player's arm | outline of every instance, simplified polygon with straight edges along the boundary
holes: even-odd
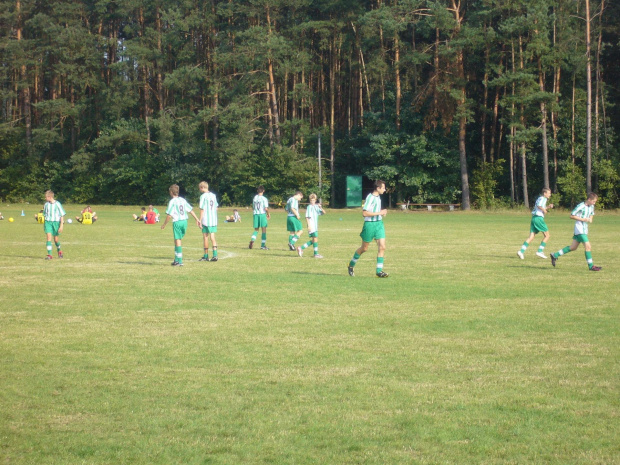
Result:
[[[576,221],[578,221],[592,223],[592,217],[588,218],[583,218],[576,215],[571,215],[570,218]]]
[[[202,223],[204,216],[204,209],[201,208],[200,211],[201,211],[200,218],[197,222],[198,227],[200,228],[202,227]],[[193,209],[192,212],[193,214]]]
[[[60,217],[60,225],[58,230],[60,234],[63,230],[64,222],[64,215]]]
[[[267,207],[265,207],[265,210],[267,219],[270,219],[270,215],[269,208]]]
[[[171,215],[167,214],[166,217],[166,218],[164,222],[161,227],[162,231],[163,230],[170,220],[172,218]]]
[[[197,223],[200,223],[200,220],[196,215],[193,210],[190,210],[190,214],[193,216]],[[202,214],[201,212],[201,216],[202,218]]]
[[[383,216],[386,216],[387,214],[387,209],[384,209],[378,212],[372,212],[365,210],[363,210],[363,217]]]

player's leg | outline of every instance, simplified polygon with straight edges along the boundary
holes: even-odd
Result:
[[[593,263],[591,252],[591,245],[589,241],[586,235],[586,237],[583,243],[584,244],[585,252],[585,256],[588,266],[589,270],[594,271],[600,271],[602,267],[596,266]]]
[[[314,254],[315,259],[316,257],[321,258],[321,255],[319,254],[318,247],[318,237],[316,234],[312,239],[313,248]]]
[[[180,265],[183,263],[182,244],[182,243],[181,239],[176,239],[174,240],[175,246],[175,259],[173,263],[173,266],[175,262],[176,263]]]
[[[261,243],[261,249],[267,249],[266,244],[267,232],[267,228],[265,225],[263,228],[262,226]]]
[[[543,239],[539,246],[538,250],[536,254],[538,256],[542,258],[547,258],[544,254],[544,249],[549,239],[550,235],[548,231],[543,231]]]
[[[376,272],[377,276],[382,277],[387,277],[388,275],[383,270],[384,260],[385,248],[386,250],[385,238],[377,239],[377,244],[378,248],[377,259]]]
[[[62,254],[60,240],[58,235],[55,235],[54,238],[54,242],[57,249],[58,256],[59,258],[63,258],[63,252]]]
[[[520,259],[524,259],[524,255],[526,250],[531,242],[534,238],[536,233],[532,231],[531,231],[529,236],[528,237],[524,242],[521,247],[521,248],[517,253]]]
[[[50,232],[46,232],[46,249],[47,253],[46,255],[46,259],[52,259],[52,233]]]
[[[357,262],[361,256],[361,255],[367,251],[370,244],[369,242],[366,242],[362,240],[362,244],[361,245],[355,252],[348,266],[348,271],[350,276],[354,276],[354,267],[356,266]]]
[[[216,240],[215,236],[215,232],[211,233],[210,234],[210,238],[212,246],[213,253],[212,254],[213,257],[211,261],[218,261],[218,249]]]
[[[203,257],[198,261],[209,261],[209,255],[208,251],[209,247],[209,235],[208,233],[204,231],[205,227],[203,226],[203,251],[204,249]]]
[[[551,263],[554,267],[558,258],[564,255],[577,249],[579,242],[575,239],[574,238],[570,246],[567,246],[560,250],[556,252],[551,254]]]

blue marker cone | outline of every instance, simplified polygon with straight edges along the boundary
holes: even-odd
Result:
[[[24,210],[22,210],[21,215],[21,216],[25,216]]]

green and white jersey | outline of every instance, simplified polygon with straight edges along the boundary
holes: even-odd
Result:
[[[543,196],[539,196],[536,202],[532,211],[532,216],[537,216],[544,217],[544,212],[537,207],[546,208],[547,198]]]
[[[202,221],[202,226],[212,227],[217,226],[217,211],[218,203],[215,194],[211,192],[206,192],[201,195],[200,200],[200,209],[203,210]]]
[[[44,217],[46,221],[57,222],[61,221],[61,217],[65,216],[66,214],[60,202],[56,201],[54,202],[46,202],[44,206]]]
[[[253,213],[254,215],[258,215],[265,214],[268,207],[268,199],[262,195],[256,195],[254,196],[253,201]]]
[[[188,212],[192,211],[192,207],[184,198],[180,197],[175,197],[170,200],[166,212],[166,214],[171,216],[173,222],[184,220],[188,220]]]
[[[371,192],[367,197],[364,204],[363,209],[365,211],[376,213],[381,212],[381,199],[380,195],[375,196]],[[382,221],[382,215],[374,215],[376,216],[364,217],[365,222],[373,222]]]
[[[589,206],[582,202],[573,209],[570,216],[576,216],[587,219],[594,215],[594,205]],[[588,222],[576,221],[574,228],[574,235],[588,234]]]
[[[298,213],[299,211],[298,201],[294,196],[288,199],[288,200],[285,208],[288,213],[288,216],[295,216],[295,215],[292,211],[294,208]]]
[[[308,226],[308,233],[318,232],[318,217],[322,214],[321,209],[317,204],[309,204],[307,208],[305,217],[307,218]]]

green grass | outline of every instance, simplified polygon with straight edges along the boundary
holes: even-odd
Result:
[[[534,243],[523,262],[515,254],[529,231],[529,213],[421,213],[390,212],[386,219],[388,280],[374,278],[375,246],[359,260],[355,279],[348,276],[345,267],[360,242],[361,218],[359,211],[333,210],[321,218],[320,249],[325,259],[300,258],[287,250],[284,212],[274,212],[268,232],[269,252],[246,248],[252,231],[250,211],[242,210],[243,223],[219,225],[220,262],[196,262],[202,253],[199,229],[193,226],[184,240],[184,268],[173,268],[172,230],[131,222],[135,207],[95,207],[101,220],[92,226],[67,225],[61,240],[66,259],[46,261],[43,228],[31,219],[36,207],[25,205],[0,206],[5,217],[14,216],[16,222],[0,221],[0,464],[269,464],[431,464],[620,463],[619,312],[620,214],[599,211],[590,229],[594,262],[604,267],[601,273],[588,272],[582,248],[560,259],[557,268],[534,256]],[[551,236],[548,253],[571,243],[572,223],[566,211],[548,214]],[[80,206],[64,206],[75,217]]]

